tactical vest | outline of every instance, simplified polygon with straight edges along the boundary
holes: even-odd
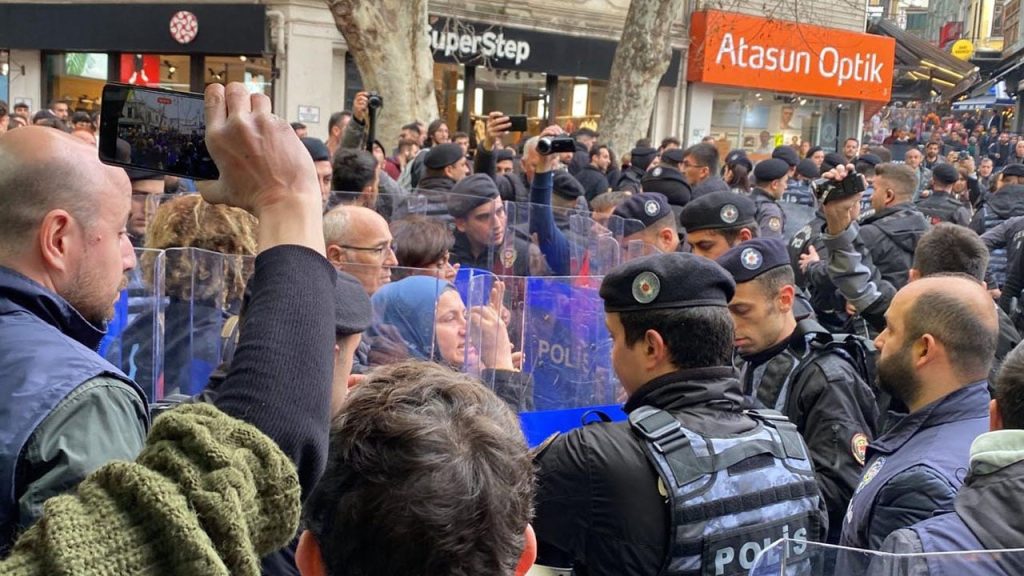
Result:
[[[812,207],[816,207],[816,201],[809,181],[797,181],[792,179],[787,182],[787,187],[782,195],[781,203],[792,203]]]
[[[780,414],[772,412],[747,412],[759,424],[749,433],[727,438],[705,437],[685,428],[671,413],[645,405],[632,412],[628,420],[659,476],[659,488],[668,499],[671,521],[667,554],[659,574],[667,576],[736,576],[747,574],[758,554],[780,538],[819,542],[823,536],[820,512],[820,494],[806,447],[795,426]],[[789,561],[798,562],[803,558],[795,550]],[[810,554],[806,547],[799,553]]]

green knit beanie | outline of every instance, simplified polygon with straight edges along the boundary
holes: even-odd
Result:
[[[230,417],[208,404],[185,404],[158,417],[136,462],[112,462],[91,473],[77,488],[77,493],[47,499],[42,518],[19,538],[9,557],[0,563],[0,574],[16,576],[55,575],[95,576],[154,575],[260,575],[260,558],[286,545],[296,535],[300,514],[300,486],[294,465],[272,440],[251,425]]]

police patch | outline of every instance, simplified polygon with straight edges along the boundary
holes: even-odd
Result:
[[[644,206],[645,213],[649,216],[655,216],[659,211],[659,206],[657,202],[653,200],[648,200]]]
[[[643,304],[647,304],[655,300],[660,292],[660,280],[653,272],[643,272],[635,277],[632,286],[632,295],[637,302]]]
[[[743,250],[740,260],[744,268],[751,271],[758,270],[761,266],[763,262],[763,256],[759,250],[751,247]]]
[[[501,259],[502,263],[505,268],[512,268],[515,263],[517,259],[517,253],[515,249],[510,247],[503,250],[501,254]]]
[[[727,224],[732,224],[737,221],[739,214],[738,208],[732,204],[725,204],[720,211],[720,217],[723,222]]]
[[[886,457],[880,457],[873,462],[873,463],[864,474],[861,481],[856,489],[855,494],[860,492],[865,487],[875,478],[886,462]]]
[[[854,457],[860,465],[864,466],[866,458],[866,452],[869,442],[867,436],[862,433],[856,433],[851,440],[851,450]]]
[[[777,217],[778,216],[774,216],[769,218],[768,223],[768,228],[774,232],[780,232],[782,228],[782,223],[781,218]]]
[[[652,172],[652,176],[655,177],[659,177],[662,173],[662,168],[660,167],[656,167]]]

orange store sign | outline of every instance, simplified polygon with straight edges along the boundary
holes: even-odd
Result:
[[[886,102],[890,100],[895,56],[895,40],[887,37],[851,32],[792,22],[714,11],[694,12],[692,19],[687,81],[717,84],[847,99]]]

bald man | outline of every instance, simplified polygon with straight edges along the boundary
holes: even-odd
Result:
[[[365,289],[368,295],[372,296],[380,287],[391,281],[391,267],[398,265],[391,233],[387,222],[375,211],[359,206],[343,205],[332,210],[324,216],[324,237],[327,247],[327,258],[337,270],[346,272],[355,276]]]
[[[65,133],[42,127],[27,127],[0,137],[0,430],[0,555],[16,533],[30,524],[42,513],[41,504],[49,497],[71,489],[92,470],[111,460],[133,460],[142,447],[149,423],[145,394],[133,381],[95,353],[125,281],[125,273],[135,267],[136,260],[126,227],[131,209],[132,188],[124,169],[101,165],[95,148]]]
[[[965,275],[934,275],[911,282],[895,295],[886,313],[887,325],[875,342],[879,350],[878,387],[904,403],[909,412],[868,445],[863,477],[846,513],[840,541],[841,546],[877,550],[890,533],[930,517],[937,511],[949,509],[962,482],[973,439],[989,429],[989,396],[987,380],[996,345],[999,322],[990,296],[975,278]],[[841,556],[837,574],[861,573],[858,556]]]

